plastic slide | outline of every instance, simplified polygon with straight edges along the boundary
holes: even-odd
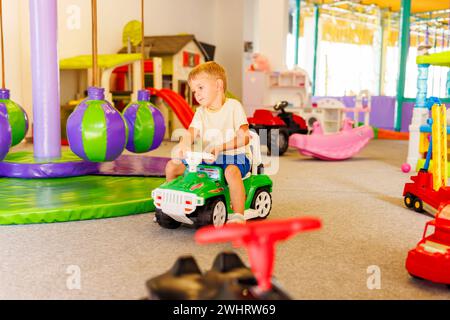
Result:
[[[194,112],[187,102],[178,94],[172,90],[163,88],[164,89],[159,90],[152,88],[150,88],[151,93],[163,99],[167,104],[174,112],[180,121],[183,126],[187,129],[192,121],[194,114]]]
[[[323,160],[333,161],[334,160],[344,160],[352,157],[362,150],[374,136],[373,129],[369,126],[365,126],[354,128],[350,128],[352,127],[344,124],[344,128],[340,132],[333,134],[326,134],[320,133],[320,130],[314,131],[311,135],[293,134],[289,140],[289,146],[297,148],[302,154]],[[320,123],[316,122],[315,125]]]

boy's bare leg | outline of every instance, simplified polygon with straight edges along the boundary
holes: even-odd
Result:
[[[229,187],[231,202],[234,213],[239,213],[243,215],[245,207],[245,190],[244,185],[242,179],[241,173],[238,167],[234,165],[228,165],[225,171],[225,177]]]
[[[165,169],[166,177],[166,181],[168,181],[168,182],[173,180],[184,173],[186,167],[185,166],[182,162],[178,161],[170,160],[167,164]]]

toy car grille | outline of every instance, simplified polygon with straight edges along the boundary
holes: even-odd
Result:
[[[194,194],[185,192],[170,190],[159,189],[155,189],[152,194],[156,207],[162,209],[167,213],[172,212],[176,213],[181,212],[184,214],[188,214],[193,212],[197,205],[203,205],[204,203],[203,199],[198,197]]]

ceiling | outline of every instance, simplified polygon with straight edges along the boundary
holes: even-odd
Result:
[[[414,13],[436,11],[441,10],[450,9],[450,0],[411,0],[411,12]],[[401,0],[353,0],[350,2],[354,2],[368,5],[373,4],[378,6],[382,8],[386,8],[395,11],[399,11],[401,4]],[[337,0],[314,0],[308,2],[312,2],[320,4],[330,4],[336,2],[344,2]]]

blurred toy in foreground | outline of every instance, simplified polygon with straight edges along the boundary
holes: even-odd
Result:
[[[409,251],[406,262],[406,268],[410,275],[415,278],[428,280],[437,283],[446,284],[450,289],[450,204],[443,204],[440,208],[434,220],[427,222],[422,238],[415,248]],[[427,231],[432,228],[428,227],[434,227],[434,231],[431,235],[427,236]]]
[[[321,228],[321,222],[317,218],[305,218],[256,222],[244,224],[230,224],[218,229],[211,226],[205,227],[196,232],[195,238],[198,243],[225,242],[232,241],[235,247],[245,246],[248,252],[251,268],[246,267],[237,254],[230,252],[222,252],[216,258],[210,271],[203,274],[192,256],[180,257],[169,271],[148,281],[147,286],[150,299],[223,300],[233,299],[244,300],[285,300],[291,298],[282,289],[272,277],[275,249],[275,242],[285,240],[298,233]]]

